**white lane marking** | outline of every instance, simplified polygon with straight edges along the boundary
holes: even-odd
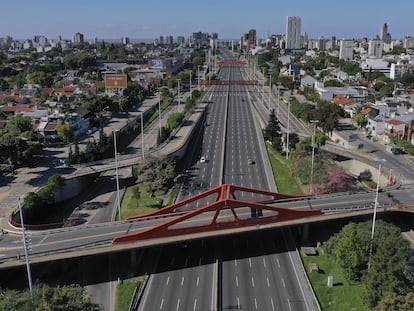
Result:
[[[160,310],[162,310],[164,301],[164,299],[162,298],[160,306]]]
[[[194,305],[193,310],[196,310],[197,303],[197,299],[194,300]]]
[[[269,288],[270,286],[270,282],[268,276],[267,278],[267,284]]]
[[[240,300],[238,296],[237,299],[237,306],[240,306]]]
[[[252,265],[251,258],[248,259],[249,263],[249,267],[252,268]]]
[[[280,264],[279,259],[277,259],[277,264],[279,269],[281,267]]]
[[[254,279],[252,276],[251,279],[252,287],[255,287]]]
[[[48,237],[49,236],[45,236],[39,243],[40,244],[42,244]]]
[[[254,298],[255,305],[255,309],[258,309],[258,306],[256,298]]]
[[[272,298],[271,296],[271,301],[272,309],[275,310],[275,308],[274,303]]]
[[[184,277],[182,277],[181,284],[182,287],[184,283]]]
[[[288,301],[288,305],[290,310],[292,310],[291,305],[289,299],[286,301]]]
[[[266,262],[264,257],[263,260],[264,268],[266,268]]]
[[[169,276],[167,277],[166,286],[168,286],[170,278]]]
[[[238,275],[237,274],[235,279],[236,285],[236,287],[239,287]]]
[[[237,267],[237,259],[235,257],[234,262],[235,267]]]
[[[178,299],[176,309],[177,311],[179,309],[180,301],[180,299]]]
[[[285,286],[286,288],[284,278],[282,278],[282,282],[284,288]]]

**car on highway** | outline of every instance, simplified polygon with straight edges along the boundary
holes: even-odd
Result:
[[[200,159],[200,163],[205,163],[206,161],[206,159],[203,155]]]
[[[251,165],[255,164],[255,161],[251,159],[248,159],[248,164]]]

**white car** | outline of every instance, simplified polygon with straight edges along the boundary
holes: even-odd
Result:
[[[205,163],[206,161],[205,157],[204,156],[200,158],[200,163]]]

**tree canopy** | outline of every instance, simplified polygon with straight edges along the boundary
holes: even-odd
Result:
[[[45,285],[41,285],[33,288],[32,294],[27,290],[22,292],[14,290],[6,290],[0,291],[0,309],[4,311],[26,310],[47,311],[58,311],[62,310],[81,311],[97,311],[100,309],[98,305],[93,303],[87,295],[86,290],[78,285],[72,285],[52,287]]]

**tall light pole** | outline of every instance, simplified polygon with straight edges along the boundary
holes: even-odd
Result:
[[[115,129],[113,132],[114,142],[115,164],[116,174],[116,178],[117,196],[116,198],[117,200],[116,204],[117,202],[118,215],[118,219],[121,220],[120,202],[119,185],[118,163],[118,158],[119,156],[117,150],[117,142],[116,138],[117,134],[119,131],[119,129]],[[141,134],[143,135],[143,131]],[[142,116],[142,111],[141,114]]]
[[[143,116],[143,112],[142,110],[140,115],[141,119],[141,142],[142,156],[142,160],[145,160],[145,156],[144,141],[144,127]],[[160,131],[161,133],[161,128]]]
[[[190,70],[190,77],[189,81],[190,85],[190,100],[192,97],[192,73]]]
[[[269,93],[269,98],[268,107],[269,113],[270,111],[271,96],[272,94],[272,74],[271,71],[269,75],[270,81],[269,88],[270,86]]]
[[[378,202],[378,198],[380,179],[381,169],[382,163],[386,161],[385,159],[377,159],[376,162],[378,162],[378,173],[376,191],[375,195],[374,210],[373,217],[371,234],[370,249],[368,265],[368,270],[370,269],[371,263],[372,251],[374,234],[375,232],[375,227],[376,217]]]
[[[177,79],[178,83],[178,106],[180,106],[180,83],[181,79]]]
[[[262,89],[262,104],[264,107],[264,99],[265,85],[265,81],[264,68],[262,68],[262,78],[263,76],[262,82],[263,80]]]
[[[23,238],[24,251],[25,255],[26,265],[30,294],[32,294],[32,281],[30,265],[29,258],[28,249],[28,245],[24,223],[22,207],[20,199],[20,197],[18,197],[18,203],[20,218],[22,232]]]
[[[161,117],[161,93],[159,93],[158,103],[159,109],[159,134],[161,135],[162,120]]]
[[[198,91],[200,91],[200,76],[199,69],[200,71],[200,67],[198,64],[197,69],[197,78],[198,86],[197,84],[198,88]]]
[[[286,143],[286,161],[289,157],[289,145],[290,127],[290,100],[289,98],[288,105],[288,109],[287,122],[287,126]]]
[[[316,128],[316,124],[320,121],[318,120],[310,120],[311,123],[313,123],[313,128],[312,145],[312,153],[311,168],[310,185],[314,184],[313,183],[314,165],[315,147],[315,142]]]

